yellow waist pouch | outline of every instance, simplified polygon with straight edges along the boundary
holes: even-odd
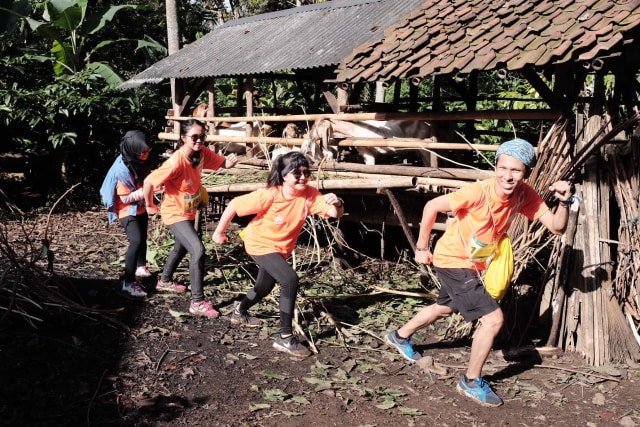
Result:
[[[514,269],[514,260],[512,247],[509,237],[505,234],[498,243],[493,257],[484,275],[484,281],[485,287],[490,295],[497,301],[501,300],[504,296],[509,288]]]

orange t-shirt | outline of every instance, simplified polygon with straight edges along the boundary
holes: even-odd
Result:
[[[326,203],[321,193],[315,187],[307,186],[305,190],[288,201],[282,193],[282,186],[267,188],[263,188],[235,198],[234,203],[238,216],[256,214],[245,230],[244,240],[247,253],[251,255],[263,255],[276,252],[281,254],[286,258],[292,253],[307,216],[315,214],[325,217],[332,205]]]
[[[434,252],[433,266],[444,268],[477,268],[478,272],[486,269],[485,260],[472,259],[473,249],[484,244],[490,250],[507,230],[517,213],[521,213],[531,220],[535,220],[541,217],[549,209],[533,188],[524,182],[518,186],[514,194],[506,200],[500,200],[495,193],[495,177],[465,186],[449,195],[450,208],[455,213],[455,217],[437,243]],[[481,244],[473,243],[479,240]]]
[[[207,147],[202,147],[200,163],[196,168],[192,167],[191,161],[179,149],[157,169],[146,178],[158,190],[164,183],[164,196],[160,207],[160,211],[164,224],[169,225],[186,220],[194,220],[200,202],[201,172],[203,168],[216,170],[225,164],[226,158],[217,154]]]
[[[118,218],[121,219],[132,215],[129,212],[129,208],[131,204],[123,203],[119,196],[126,196],[132,193],[128,188],[128,187],[118,180],[118,183],[116,189],[116,194],[115,201],[117,208]],[[143,214],[145,211],[144,202],[138,204],[136,215]],[[141,189],[141,186],[136,187]]]

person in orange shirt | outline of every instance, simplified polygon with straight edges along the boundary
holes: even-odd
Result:
[[[213,240],[217,243],[222,244],[228,241],[225,231],[235,216],[255,215],[244,231],[244,241],[246,250],[259,267],[254,288],[247,293],[235,309],[230,319],[231,323],[251,327],[260,327],[260,320],[248,314],[248,310],[271,292],[277,281],[281,286],[281,293],[279,302],[281,327],[279,336],[273,344],[274,349],[299,357],[306,357],[311,354],[310,350],[300,342],[293,333],[292,326],[295,303],[299,282],[297,274],[287,261],[295,246],[307,216],[315,214],[327,218],[340,218],[344,212],[344,202],[333,193],[323,194],[314,187],[308,185],[310,173],[308,159],[301,152],[289,152],[276,158],[268,175],[266,187],[232,199],[223,213],[213,234]]]
[[[195,219],[201,203],[201,173],[204,168],[216,170],[221,167],[228,168],[233,167],[238,160],[234,154],[227,157],[220,156],[204,145],[206,137],[204,124],[195,118],[181,122],[178,147],[171,157],[145,179],[143,189],[147,212],[151,215],[158,214],[158,208],[154,202],[154,191],[164,186],[164,194],[160,209],[161,219],[174,235],[175,245],[166,262],[165,266],[156,286],[157,290],[184,293],[187,287],[172,280],[173,274],[186,254],[190,253],[190,261],[189,265],[191,296],[189,311],[192,315],[217,318],[219,313],[204,297],[203,285],[204,277],[205,249],[201,239],[195,228]]]
[[[574,200],[571,183],[564,181],[555,182],[549,189],[559,201],[559,206],[554,213],[525,181],[536,161],[535,148],[523,139],[515,139],[501,144],[496,153],[495,177],[468,185],[455,192],[432,199],[424,206],[415,255],[417,263],[432,264],[442,285],[436,303],[422,309],[402,327],[385,336],[386,343],[398,350],[403,357],[412,362],[422,358],[414,349],[410,337],[418,330],[424,328],[438,320],[459,312],[467,322],[480,321],[473,337],[470,358],[466,373],[460,377],[457,387],[458,392],[485,406],[500,406],[503,402],[481,375],[483,366],[490,352],[495,338],[503,325],[503,313],[499,305],[486,290],[480,278],[480,272],[486,269],[485,261],[491,256],[501,236],[506,232],[515,216],[519,213],[531,220],[538,220],[554,234],[562,234],[567,224],[569,207]],[[433,254],[428,247],[428,243],[437,213],[454,212],[455,217],[437,243]]]
[[[124,277],[121,290],[124,295],[136,298],[143,298],[148,296],[143,287],[135,278],[146,278],[152,276],[146,265],[148,217],[143,201],[142,182],[150,171],[149,156],[151,149],[148,145],[146,136],[143,131],[133,130],[127,132],[121,140],[120,149],[121,153],[116,159],[110,168],[100,189],[102,201],[107,209],[110,224],[118,219],[125,230],[129,243],[125,256]]]

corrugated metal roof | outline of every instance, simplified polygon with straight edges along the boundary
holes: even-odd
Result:
[[[493,70],[498,69],[519,70],[529,65],[544,67],[548,65],[575,62],[589,64],[600,56],[615,52],[636,55],[639,48],[637,38],[640,31],[640,0],[455,0],[451,1],[427,1],[404,19],[387,29],[383,38],[359,47],[338,67],[337,80],[350,82],[369,81],[386,81],[443,74],[466,74],[476,70]]]
[[[423,0],[337,0],[230,21],[172,55],[158,62],[121,85],[122,89],[135,87],[145,83],[155,83],[170,78],[190,78],[250,75],[332,66],[337,66],[358,46],[381,38],[385,29],[422,4]]]

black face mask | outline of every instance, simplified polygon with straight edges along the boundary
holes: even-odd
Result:
[[[139,159],[140,157],[149,147],[146,141],[146,136],[143,132],[136,130],[132,131],[128,131],[121,140],[121,152],[124,163],[126,164],[133,173],[137,181],[143,180],[150,171],[150,166],[148,161]]]

